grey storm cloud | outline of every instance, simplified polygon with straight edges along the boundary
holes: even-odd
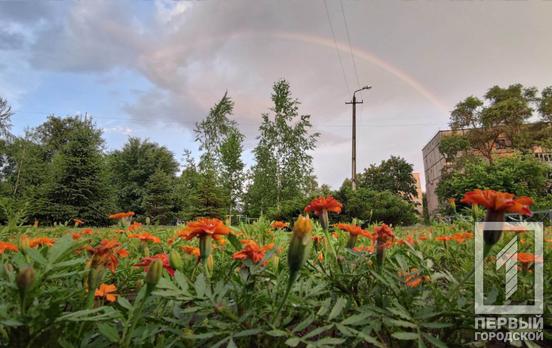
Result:
[[[22,48],[24,43],[24,37],[21,33],[13,32],[8,31],[4,29],[0,29],[0,50],[13,50]]]
[[[135,123],[149,126],[162,123],[179,125],[189,130],[227,90],[236,103],[235,116],[248,137],[248,145],[253,146],[260,114],[269,110],[272,83],[282,77],[290,80],[295,96],[302,102],[301,113],[311,114],[315,129],[321,133],[319,150],[315,154],[315,166],[321,181],[336,184],[348,174],[348,163],[342,159],[350,152],[350,107],[344,104],[354,89],[365,83],[375,87],[363,96],[365,103],[359,107],[359,168],[386,158],[392,154],[402,155],[422,171],[421,149],[437,129],[446,127],[449,112],[460,99],[472,94],[480,94],[494,84],[505,85],[518,82],[539,87],[552,84],[552,47],[550,43],[552,1],[408,1],[312,0],[298,1],[238,0],[172,1],[98,0],[76,1],[32,1],[36,8],[25,1],[15,7],[0,2],[0,19],[15,23],[35,23],[30,44],[30,62],[35,69],[103,74],[116,69],[127,69],[142,75],[152,86],[134,93],[133,100],[124,100],[122,108]]]

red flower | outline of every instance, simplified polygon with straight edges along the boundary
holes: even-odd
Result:
[[[141,228],[142,224],[137,222],[135,222],[131,224],[127,229],[130,233],[131,232],[140,228]]]
[[[169,274],[172,278],[174,275],[175,271],[170,265],[170,263],[168,255],[164,253],[160,253],[149,257],[146,257],[142,258],[140,263],[136,264],[135,265],[135,266],[140,267],[144,267],[144,271],[146,272],[149,270],[149,266],[155,261],[157,260],[161,260],[163,264],[163,267]]]
[[[382,226],[377,226],[374,228],[374,232],[372,235],[372,239],[377,241],[380,244],[388,244],[394,240],[395,236],[392,229],[387,225],[385,224],[380,225]]]
[[[517,256],[517,260],[521,263],[542,263],[543,261],[542,257],[535,256],[534,254],[528,253],[518,253]]]
[[[491,211],[499,213],[501,212],[516,213],[523,215],[531,216],[532,212],[529,208],[533,203],[532,199],[525,196],[514,198],[514,195],[509,193],[499,192],[492,190],[484,190],[476,189],[476,190],[466,193],[461,201],[462,203],[474,205],[474,204],[483,206]]]
[[[194,237],[209,236],[218,241],[223,241],[222,236],[229,234],[231,230],[229,227],[225,226],[221,220],[214,218],[201,218],[194,221],[188,222],[186,226],[183,230],[178,233],[179,236],[187,240],[193,239]]]
[[[245,246],[242,250],[237,252],[233,254],[232,258],[236,260],[242,260],[249,259],[255,264],[261,261],[265,257],[265,253],[270,250],[274,247],[273,243],[260,247],[255,241],[251,240],[242,240],[241,243]]]
[[[87,229],[84,229],[82,233],[87,235],[91,235],[93,232],[94,231],[90,228],[85,228]]]
[[[4,242],[0,241],[0,254],[3,254],[6,250],[13,251],[17,252],[18,250],[17,246],[14,244],[8,242]]]
[[[157,237],[147,232],[143,232],[145,233],[137,234],[131,234],[127,236],[129,237],[127,238],[138,239],[145,242],[159,243],[161,242],[160,238]]]
[[[128,256],[128,252],[121,247],[121,243],[115,240],[103,240],[96,247],[88,246],[87,245],[86,250],[92,255],[91,268],[95,268],[99,266],[103,266],[111,270],[112,273],[114,273],[119,263],[118,257],[123,258]]]
[[[342,204],[330,195],[326,197],[321,196],[312,200],[308,205],[304,208],[305,212],[312,212],[319,217],[325,209],[327,212],[333,212],[338,214],[341,213],[342,208]]]

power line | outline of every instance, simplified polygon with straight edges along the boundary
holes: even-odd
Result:
[[[332,35],[336,52],[343,76],[346,86],[347,90],[347,94],[350,95],[351,91],[346,74],[343,62],[338,47],[335,31],[332,23],[331,18],[327,4],[327,0],[323,0],[327,17],[327,18]]]
[[[345,11],[342,0],[340,0],[340,4],[341,8],[347,36],[350,51],[353,67],[354,70],[357,83],[357,88],[361,87],[359,76],[357,68],[356,63],[352,49],[352,45],[350,35],[347,19],[346,18]]]

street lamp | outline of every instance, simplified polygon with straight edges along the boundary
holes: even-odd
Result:
[[[368,90],[373,87],[367,85],[359,89],[354,91],[351,102],[346,102],[346,104],[352,104],[352,172],[351,181],[352,191],[356,190],[356,104],[360,104],[364,101],[356,102],[356,93],[364,90]]]

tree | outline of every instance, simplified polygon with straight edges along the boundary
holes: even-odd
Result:
[[[133,211],[137,214],[142,215],[146,213],[146,207],[147,185],[151,182],[151,178],[158,172],[164,173],[170,180],[174,179],[179,166],[172,153],[165,147],[147,140],[141,140],[137,138],[130,138],[121,150],[114,151],[109,157],[108,162],[110,170],[111,181],[116,191],[116,203],[118,210]]]
[[[447,163],[453,163],[457,159],[459,155],[463,154],[470,149],[470,143],[464,136],[458,135],[450,135],[442,139],[439,145],[439,152],[444,156]]]
[[[43,196],[37,200],[39,207],[35,211],[40,218],[48,222],[65,222],[75,218],[83,219],[86,223],[98,225],[107,223],[107,214],[112,210],[109,187],[103,161],[101,131],[94,126],[91,119],[75,117],[66,119],[51,118],[47,122],[62,123],[66,122],[73,126],[70,132],[64,134],[64,144],[59,146],[59,151],[53,154],[50,169],[52,173],[42,192]]]
[[[378,166],[373,164],[358,176],[358,186],[373,191],[379,192],[384,191],[388,191],[399,196],[408,201],[412,201],[413,197],[417,196],[416,182],[412,174],[413,169],[413,165],[408,163],[402,158],[391,155],[391,158],[383,161]]]
[[[4,137],[10,137],[11,135],[10,131],[11,129],[11,116],[13,116],[13,113],[10,105],[8,104],[7,100],[0,97],[0,135]]]
[[[452,129],[464,134],[470,145],[475,150],[489,161],[493,162],[493,155],[499,139],[503,137],[507,141],[507,146],[524,151],[532,142],[527,140],[530,135],[525,126],[531,117],[538,102],[537,89],[532,87],[526,88],[519,84],[515,84],[505,88],[493,85],[484,96],[484,100],[471,96],[457,104],[451,114],[450,125]]]
[[[241,205],[244,179],[244,164],[241,158],[244,136],[239,130],[236,122],[229,118],[233,112],[234,103],[226,92],[221,100],[212,107],[207,117],[196,125],[195,131],[202,153],[199,166],[205,181],[213,179],[211,185],[222,186],[223,196],[215,201],[221,201],[227,212],[231,214]]]
[[[146,191],[144,201],[145,215],[151,218],[152,223],[165,225],[173,223],[176,217],[177,209],[176,201],[174,195],[174,184],[176,179],[172,176],[161,170],[158,168],[148,180],[145,187]]]
[[[250,182],[247,195],[247,210],[252,215],[258,215],[262,212],[273,207],[280,208],[283,201],[292,200],[300,196],[308,195],[313,186],[313,179],[312,156],[308,153],[315,149],[318,133],[311,133],[310,115],[299,115],[299,101],[292,96],[289,83],[283,79],[274,83],[272,98],[274,105],[271,109],[272,116],[268,113],[262,115],[262,122],[259,129],[260,133],[254,153],[256,162],[250,174]]]
[[[491,189],[499,191],[507,192],[522,196],[528,196],[537,200],[545,197],[549,195],[548,191],[550,187],[549,175],[552,171],[550,167],[529,155],[521,156],[522,155],[499,158],[493,163],[487,163],[481,159],[475,158],[466,163],[462,171],[456,171],[446,174],[439,183],[436,191],[441,201],[445,201],[449,198],[454,198],[459,202],[465,193],[477,189]]]
[[[185,150],[184,157],[185,166],[180,176],[176,182],[176,195],[177,205],[179,208],[178,216],[185,220],[190,220],[199,215],[198,206],[199,208],[199,185],[200,175],[194,160],[189,150]]]
[[[384,223],[392,225],[411,225],[417,222],[418,218],[413,204],[397,195],[389,191],[376,192],[366,187],[357,187],[357,190],[353,191],[349,180],[345,180],[340,190],[336,192],[336,196],[343,204],[343,210],[339,217],[343,221],[350,221],[355,218],[362,220],[365,224],[374,223]]]

